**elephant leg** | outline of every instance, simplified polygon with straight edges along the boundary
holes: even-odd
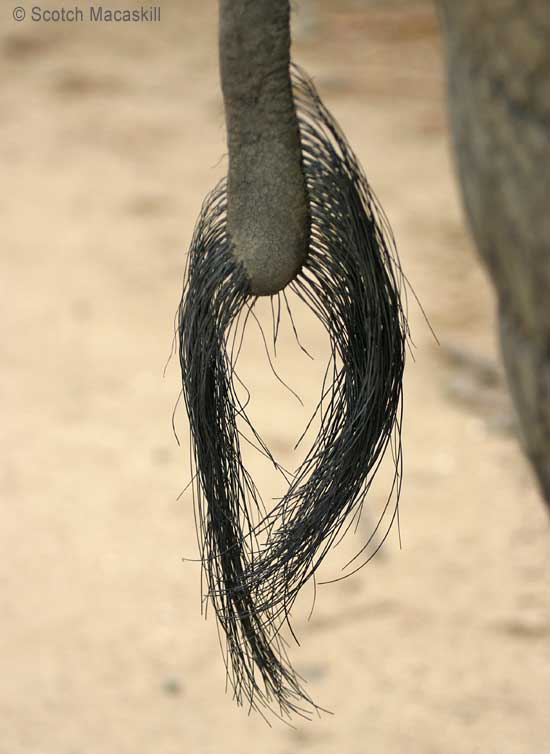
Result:
[[[499,325],[503,358],[514,402],[519,416],[522,438],[526,453],[534,467],[546,502],[550,505],[550,351],[547,337],[545,345],[543,337],[539,343],[535,339],[526,337],[520,323],[516,320],[510,307],[501,306],[499,312]]]
[[[467,215],[480,254],[496,289],[502,352],[511,391],[519,418],[525,450],[533,465],[546,501],[550,506],[550,221],[549,202],[550,129],[550,16],[546,0],[438,0],[447,60],[449,107],[456,165]]]

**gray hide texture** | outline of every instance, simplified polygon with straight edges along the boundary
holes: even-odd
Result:
[[[502,351],[510,386],[517,410],[526,451],[535,468],[546,501],[550,504],[550,2],[543,0],[439,0],[447,59],[450,117],[454,140],[455,158],[467,214],[478,249],[496,288]]]
[[[290,57],[289,0],[220,0],[220,66],[225,109],[229,155],[228,188],[228,229],[235,257],[244,264],[253,294],[266,295],[278,292],[297,275],[307,253],[309,234],[309,220],[306,190],[302,168],[299,132],[289,73]]]

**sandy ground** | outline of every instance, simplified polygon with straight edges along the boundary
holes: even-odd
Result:
[[[271,729],[224,694],[224,672],[213,618],[201,618],[199,567],[181,560],[197,553],[190,493],[177,497],[189,479],[187,419],[180,406],[175,417],[181,448],[173,437],[170,417],[180,389],[177,358],[162,372],[170,351],[186,253],[202,197],[225,170],[223,117],[216,69],[216,13],[214,0],[163,2],[161,24],[111,27],[15,23],[6,3],[0,19],[0,48],[3,107],[0,115],[2,335],[1,405],[0,754],[401,754],[532,754],[542,751],[549,740],[550,654],[548,520],[515,437],[514,422],[496,355],[492,296],[465,230],[449,157],[439,40],[434,15],[427,4],[327,2],[312,23],[301,21],[294,56],[309,70],[360,157],[395,229],[403,265],[442,344],[437,346],[414,300],[409,305],[415,352],[408,362],[405,390],[405,479],[401,508],[402,550],[394,530],[381,556],[351,579],[319,589],[314,617],[307,622],[308,594],[296,611],[295,626],[302,643],[291,652],[315,699],[335,713],[292,728],[276,723]],[[301,359],[287,324],[277,369],[306,400],[303,410],[271,376],[257,330],[251,327],[241,365],[254,389],[254,413],[261,431],[285,464],[296,463],[292,448],[319,393],[327,345],[315,321],[298,311],[301,338],[317,359]],[[332,579],[369,534],[369,517],[327,564],[324,575]],[[249,463],[267,497],[276,494],[278,482],[254,455]],[[374,517],[386,491],[384,477],[371,497]]]

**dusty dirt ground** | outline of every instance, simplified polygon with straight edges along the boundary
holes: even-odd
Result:
[[[181,448],[172,435],[171,415],[180,387],[177,358],[162,372],[171,350],[174,314],[179,300],[186,252],[202,199],[225,169],[224,127],[216,64],[216,8],[214,0],[163,2],[160,24],[109,26],[14,22],[7,4],[1,11],[0,48],[3,107],[0,116],[1,187],[2,371],[1,519],[0,754],[397,754],[531,754],[542,751],[549,740],[550,656],[548,520],[520,450],[495,348],[492,295],[464,227],[449,155],[438,28],[429,3],[325,2],[314,19],[298,22],[294,57],[307,68],[362,161],[392,223],[405,270],[441,342],[438,347],[413,299],[408,308],[416,348],[405,373],[405,477],[401,507],[402,550],[394,530],[381,556],[349,580],[319,588],[314,616],[307,621],[310,594],[296,610],[295,626],[303,645],[291,653],[315,700],[335,713],[290,727],[276,723],[271,729],[224,694],[224,674],[213,617],[201,618],[199,567],[181,560],[197,553],[190,493],[177,497],[189,479],[187,420],[180,406],[175,417]],[[292,448],[319,393],[326,345],[315,321],[298,311],[301,337],[317,360],[301,359],[287,324],[277,369],[307,401],[303,410],[271,376],[257,331],[252,326],[242,358],[243,370],[254,388],[254,412],[263,433],[283,462],[295,463]],[[328,562],[324,574],[332,579],[369,534],[369,518]],[[254,455],[249,462],[268,498],[278,484]],[[385,497],[384,477],[371,497],[374,512]]]

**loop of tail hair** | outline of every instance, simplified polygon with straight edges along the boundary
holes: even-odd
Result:
[[[311,224],[308,254],[300,272],[290,286],[320,319],[330,336],[332,384],[326,386],[319,434],[284,496],[269,514],[264,511],[258,490],[244,466],[240,451],[238,420],[243,421],[269,455],[246,415],[246,407],[238,396],[235,363],[238,351],[230,340],[240,313],[253,303],[245,271],[235,258],[226,226],[226,181],[222,181],[204,202],[191,245],[186,284],[179,310],[179,349],[185,401],[190,421],[195,479],[193,487],[202,562],[210,599],[226,640],[225,665],[236,700],[261,711],[266,706],[284,717],[295,713],[303,715],[316,708],[290,664],[281,631],[300,588],[314,575],[328,549],[351,518],[360,511],[385,451],[391,444],[395,473],[387,504],[394,501],[390,524],[396,515],[401,483],[401,439],[402,383],[408,328],[401,302],[403,278],[389,225],[350,147],[307,76],[294,66],[293,79]]]

